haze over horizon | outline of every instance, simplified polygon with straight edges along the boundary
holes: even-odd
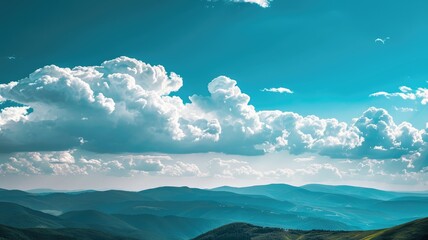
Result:
[[[334,185],[350,185],[397,191],[428,191],[428,35],[428,2],[420,0],[406,3],[383,0],[376,1],[304,0],[186,0],[178,1],[156,0],[127,0],[125,4],[109,0],[100,5],[98,1],[38,1],[23,0],[18,4],[12,0],[0,3],[0,158],[0,188],[27,190],[41,188],[66,190],[109,189],[140,190],[162,186],[185,186],[201,188],[224,186],[246,186],[281,183],[297,186],[314,183]]]

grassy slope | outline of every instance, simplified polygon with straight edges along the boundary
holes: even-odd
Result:
[[[402,240],[406,239],[419,240],[428,239],[428,218],[424,218],[394,227],[386,229],[370,231],[354,231],[350,232],[342,231],[320,231],[314,230],[310,231],[288,230],[273,228],[260,227],[244,223],[233,223],[213,230],[197,237],[195,240],[267,240],[287,240],[291,239],[304,240],[309,240],[313,239],[322,240],[347,240],[345,239],[354,240],[391,240],[389,239]]]
[[[21,229],[0,225],[0,240],[37,240],[41,239],[48,240],[130,240],[133,238],[127,238],[109,234],[93,230],[87,229],[74,229],[72,228],[54,229],[32,228],[28,229]]]

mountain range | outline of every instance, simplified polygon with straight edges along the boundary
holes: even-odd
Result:
[[[39,234],[53,234],[55,239],[81,239],[86,231],[90,231],[87,239],[93,239],[104,234],[134,239],[190,239],[211,230],[231,223],[244,222],[248,225],[283,229],[337,231],[358,231],[380,229],[385,229],[428,216],[428,193],[424,192],[417,193],[384,191],[375,189],[348,186],[306,185],[299,187],[283,184],[271,184],[238,188],[226,186],[212,189],[201,189],[185,187],[162,187],[135,192],[117,190],[97,191],[58,192],[49,190],[28,192],[24,191],[0,189],[0,224],[3,225],[1,237],[8,239],[3,233],[16,233],[22,230],[19,236],[35,236]],[[69,235],[76,229],[80,236]],[[57,238],[60,234],[64,238]]]

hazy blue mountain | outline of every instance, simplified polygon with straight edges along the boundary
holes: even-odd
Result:
[[[135,202],[126,209],[122,209],[122,212],[129,215],[134,213],[164,216],[172,215],[186,217],[212,219],[217,220],[223,224],[239,221],[244,221],[256,224],[260,224],[268,226],[283,226],[304,229],[312,229],[321,226],[326,229],[355,229],[355,227],[349,226],[341,222],[332,220],[315,217],[304,214],[289,213],[291,212],[281,213],[276,211],[266,210],[254,207],[210,201],[180,201],[176,202],[168,201],[153,201],[149,202]]]
[[[54,229],[63,228],[92,229],[110,234],[130,237],[140,239],[189,239],[209,230],[224,224],[224,222],[213,220],[198,218],[190,218],[174,216],[157,216],[145,214],[146,215],[123,215],[125,214],[113,215],[107,214],[93,210],[76,211],[68,212],[59,216],[53,216],[12,203],[8,203],[0,202],[0,224],[21,228],[45,228]]]
[[[132,201],[193,201],[202,200],[215,201],[227,203],[236,203],[240,205],[245,205],[259,207],[266,209],[286,210],[295,206],[287,201],[276,200],[265,196],[249,196],[226,192],[221,192],[183,187],[162,187],[138,192],[117,191],[117,190],[74,193],[73,194],[67,193],[35,194],[12,190],[12,192],[6,191],[0,192],[0,201],[14,202],[24,206],[39,210],[55,210],[64,212],[80,210],[93,209],[100,211],[112,213],[117,212],[116,209],[121,208],[120,204]]]
[[[384,201],[373,205],[373,209],[383,210],[381,211],[393,213],[399,215],[404,218],[405,217],[423,217],[427,216],[428,210],[428,198],[424,201],[417,199],[419,200],[398,200]]]
[[[163,187],[134,192],[112,190],[108,191],[96,191],[72,193],[30,193],[14,190],[0,190],[0,201],[15,203],[36,210],[54,215],[59,215],[52,224],[56,224],[60,227],[68,227],[81,228],[86,226],[95,229],[105,231],[115,230],[129,233],[134,231],[136,235],[156,233],[157,229],[146,224],[141,225],[131,219],[151,219],[165,225],[172,224],[170,228],[174,229],[173,224],[186,223],[199,230],[195,231],[186,230],[179,233],[184,239],[211,228],[234,222],[245,222],[256,225],[297,229],[364,230],[386,228],[419,218],[428,216],[428,197],[422,194],[400,196],[392,192],[383,191],[372,189],[343,186],[307,185],[311,190],[284,184],[265,185],[239,188],[231,187],[222,187],[211,190],[182,187]],[[357,195],[364,192],[372,192],[365,197]],[[165,237],[164,231],[158,230],[161,234],[155,238]],[[388,198],[393,196],[399,196],[388,200],[380,200],[380,198]],[[179,222],[174,222],[172,217],[180,218]],[[31,224],[27,227],[37,227]],[[333,192],[337,188],[337,193]]]
[[[7,198],[8,197],[17,197],[21,196],[30,195],[27,192],[19,190],[12,190],[4,189],[0,188],[0,196]]]
[[[93,192],[96,190],[62,190],[46,188],[39,188],[35,189],[25,190],[25,192],[37,194],[43,194],[58,193],[62,193],[77,194],[87,192]]]
[[[202,200],[215,201],[224,203],[228,203],[237,204],[245,206],[262,207],[265,209],[277,209],[286,210],[294,207],[294,204],[288,201],[284,200],[276,200],[266,196],[254,194],[242,195],[230,192],[231,191],[213,191],[194,188],[182,187],[161,187],[142,191],[141,190],[140,194],[145,197],[160,201],[198,201]]]
[[[409,196],[413,196],[428,197],[428,194],[425,192],[411,193],[413,192],[402,192],[386,191],[370,188],[341,185],[336,186],[317,184],[306,184],[308,185],[301,186],[301,188],[312,191],[317,192],[331,193],[338,194],[342,194],[360,197],[361,198],[368,198],[382,200],[390,200],[394,198]]]
[[[428,196],[424,197],[420,196],[406,196],[404,197],[400,197],[392,199],[390,200],[393,201],[414,201],[427,202],[428,204]]]
[[[67,222],[67,227],[80,228],[88,228],[106,231],[113,232],[133,231],[137,231],[137,229],[118,218],[104,213],[93,210],[85,210],[83,211],[76,211],[68,212],[59,216],[59,218]]]
[[[372,229],[389,227],[422,217],[428,216],[428,204],[424,204],[425,195],[418,193],[399,193],[383,191],[374,189],[345,186],[308,185],[301,187],[297,187],[285,184],[271,184],[246,187],[239,188],[227,186],[213,189],[215,191],[228,191],[240,194],[254,194],[263,195],[280,200],[287,200],[293,202],[296,206],[289,211],[299,212],[299,215],[305,214],[316,217],[342,222],[350,226],[354,226],[361,229]],[[406,203],[405,201],[397,202],[401,199],[393,199],[397,196],[401,195],[405,196],[409,195],[413,200]],[[358,194],[363,194],[368,191],[366,197],[358,196]],[[380,200],[377,198],[392,198],[389,200]],[[376,198],[369,198],[370,194]],[[336,194],[335,191],[336,187],[338,189]],[[414,203],[415,196],[418,196]],[[406,206],[405,208],[399,207]]]
[[[40,228],[57,228],[64,227],[63,222],[58,218],[48,214],[37,211],[21,206],[17,204],[5,202],[0,202],[0,224],[6,225],[14,227],[25,228],[37,227]]]
[[[212,189],[216,191],[227,191],[242,194],[255,194],[267,196],[279,200],[291,201],[297,205],[306,204],[319,206],[342,207],[359,207],[373,204],[379,201],[379,200],[356,197],[348,195],[338,194],[334,193],[316,192],[285,184],[271,184],[267,185],[262,185],[238,188],[226,186]]]
[[[115,190],[103,191],[97,191],[74,193],[61,193],[37,194],[14,190],[4,190],[0,192],[0,201],[17,203],[23,206],[38,210],[45,210],[65,212],[77,210],[83,210],[92,209],[100,211],[110,212],[114,210],[114,208],[124,202],[131,201],[135,201],[152,200],[141,195],[136,192],[132,192]]]

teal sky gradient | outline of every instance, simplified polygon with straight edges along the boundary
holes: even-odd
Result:
[[[208,2],[197,0],[165,1],[127,1],[123,3],[104,0],[102,5],[97,1],[36,1],[2,2],[0,27],[2,31],[2,37],[0,41],[1,67],[8,70],[0,72],[0,81],[7,82],[23,78],[35,69],[50,64],[68,67],[79,65],[95,65],[105,60],[124,55],[136,58],[154,64],[161,64],[172,71],[179,73],[185,80],[185,84],[178,94],[185,99],[190,95],[207,93],[206,86],[216,76],[225,75],[237,80],[242,90],[251,96],[251,103],[259,109],[281,109],[306,114],[314,114],[324,117],[333,117],[348,121],[368,107],[380,103],[366,96],[376,91],[393,91],[403,84],[413,87],[425,85],[428,78],[426,67],[428,60],[428,24],[428,3],[424,1],[414,1],[405,4],[397,1],[273,1],[270,8],[261,8],[254,4],[233,4],[222,2]],[[292,97],[258,92],[261,88],[280,86],[291,88],[295,93]],[[396,113],[394,117],[410,120],[420,127],[425,124],[419,113],[414,116],[401,116]],[[378,38],[391,37],[384,45],[373,42]],[[16,56],[15,60],[6,59],[7,56]],[[387,110],[394,111],[387,105]]]

